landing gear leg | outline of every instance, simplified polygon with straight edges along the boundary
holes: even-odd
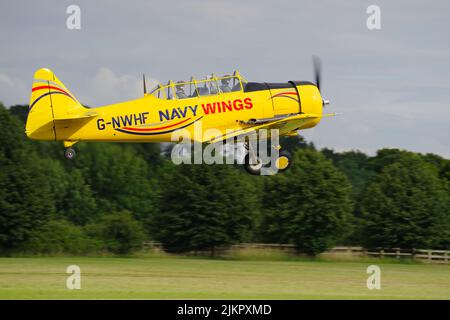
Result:
[[[255,150],[253,150],[247,141],[244,146],[248,151],[244,159],[244,167],[247,172],[253,175],[261,175],[261,170],[264,165],[261,159]],[[282,146],[276,145],[278,146],[272,145],[272,156],[276,152],[278,152],[278,156],[275,160],[274,166],[278,172],[282,172],[287,170],[291,166],[293,162],[293,158],[290,152],[284,150],[280,150]]]
[[[246,142],[244,146],[248,151],[244,159],[244,167],[246,171],[250,174],[255,175],[260,175],[262,166],[263,166],[262,160],[258,157],[257,153],[251,148],[249,142]]]

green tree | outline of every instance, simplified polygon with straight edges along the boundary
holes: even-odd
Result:
[[[352,198],[356,198],[359,193],[364,187],[367,182],[373,174],[373,169],[369,167],[369,157],[365,154],[359,151],[350,151],[339,153],[337,153],[330,149],[324,149],[321,151],[325,156],[325,157],[333,161],[333,164],[347,176],[352,185]]]
[[[378,175],[373,178],[361,195],[357,212],[362,225],[361,240],[366,247],[436,248],[448,246],[450,231],[450,208],[448,188],[448,184],[439,178],[437,169],[431,164],[426,162],[419,155],[411,153],[404,153],[383,167]]]
[[[132,145],[138,155],[139,154],[146,161],[148,166],[154,170],[161,166],[163,162],[163,158],[161,155],[161,151],[160,144],[150,143],[137,143]]]
[[[371,170],[375,172],[379,173],[387,166],[400,160],[409,157],[415,153],[411,152],[394,148],[384,148],[379,150],[378,149],[376,156],[369,159],[369,163],[368,164]]]
[[[99,251],[101,248],[101,242],[97,240],[89,238],[80,227],[64,220],[52,220],[33,230],[30,234],[28,240],[19,247],[20,250],[28,253],[41,254],[82,254]]]
[[[97,207],[100,212],[110,212],[126,210],[132,212],[135,217],[145,223],[150,219],[152,214],[156,209],[156,197],[157,191],[156,178],[144,159],[130,146],[107,143],[91,143],[79,145],[79,152],[76,160],[72,163],[75,167],[82,171],[85,180],[85,184],[89,185],[96,200]]]
[[[61,194],[59,194],[58,211],[61,216],[70,221],[78,225],[83,225],[95,221],[101,213],[98,210],[92,190],[85,180],[81,170],[74,168],[65,173],[65,187]]]
[[[267,242],[294,243],[298,251],[312,255],[317,254],[334,245],[344,234],[348,224],[352,208],[350,197],[351,187],[345,175],[335,168],[330,160],[325,159],[322,154],[310,149],[296,151],[294,158],[294,164],[289,171],[274,176],[267,180],[263,200],[263,221],[261,227],[262,238]]]
[[[280,137],[280,145],[282,145],[284,150],[287,150],[292,153],[296,152],[299,149],[310,148],[314,150],[315,148],[313,143],[311,141],[310,143],[306,142],[304,138],[299,135],[295,135],[297,136],[284,136]]]
[[[166,163],[165,173],[161,178],[160,210],[154,217],[152,225],[152,234],[156,240],[161,241],[165,249],[170,252],[210,251],[213,256],[217,247],[222,247],[250,239],[256,211],[258,207],[257,198],[257,191],[255,186],[246,174],[229,165],[182,165],[174,166],[170,163]]]
[[[145,233],[142,225],[139,221],[135,220],[131,214],[126,211],[110,214],[101,217],[97,223],[86,226],[86,232],[93,238],[102,241],[104,248],[111,252],[118,254],[127,254],[142,247],[142,244],[145,239]]]
[[[14,105],[9,108],[9,112],[13,115],[17,117],[21,123],[25,125],[25,124],[28,114],[29,105]]]
[[[428,153],[429,154],[424,155],[423,158],[426,161],[434,165],[438,169],[439,175],[440,177],[450,183],[450,160],[449,160],[437,155]]]
[[[24,142],[23,127],[18,120],[14,117],[0,104],[0,127],[2,132],[0,139],[0,250],[9,251],[27,239],[32,231],[44,223],[55,213],[55,209],[49,183],[43,172],[44,165],[30,146]]]

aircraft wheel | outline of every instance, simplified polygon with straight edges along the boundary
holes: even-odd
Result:
[[[292,155],[287,151],[283,151],[285,150],[279,152],[279,156],[275,164],[276,168],[281,172],[286,170],[292,165],[293,159]]]
[[[250,163],[250,155],[248,154],[247,153],[244,159],[244,167],[246,171],[250,174],[255,175],[260,175],[262,166],[263,166],[262,162],[258,156],[256,160],[257,163],[253,164]]]
[[[75,158],[76,154],[75,150],[71,148],[66,148],[68,149],[65,149],[64,155],[66,159],[71,160]]]

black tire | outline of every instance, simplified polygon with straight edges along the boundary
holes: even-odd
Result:
[[[250,174],[255,175],[260,175],[261,173],[262,164],[261,163],[255,164],[250,164],[250,155],[247,153],[244,159],[244,167],[246,171]],[[258,157],[257,160],[260,160]]]
[[[76,154],[75,150],[71,148],[66,148],[68,149],[65,149],[64,155],[66,159],[71,160],[75,158]]]
[[[293,162],[293,158],[290,152],[283,150],[279,152],[279,158],[278,156],[277,162],[280,161],[282,159],[285,161],[287,161],[287,166],[284,162],[283,165],[280,169],[278,166],[278,162],[277,164],[277,167],[278,171],[282,172],[288,170],[290,166],[291,166]]]

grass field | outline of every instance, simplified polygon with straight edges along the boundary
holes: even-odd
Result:
[[[178,257],[126,258],[110,258],[44,257],[42,258],[0,258],[0,299],[337,299],[450,299],[450,265],[442,265],[377,263],[381,269],[381,290],[368,290],[366,286],[366,268],[371,263],[363,262],[296,261],[266,261],[218,260]],[[66,267],[74,263],[81,267],[81,290],[66,290]]]

